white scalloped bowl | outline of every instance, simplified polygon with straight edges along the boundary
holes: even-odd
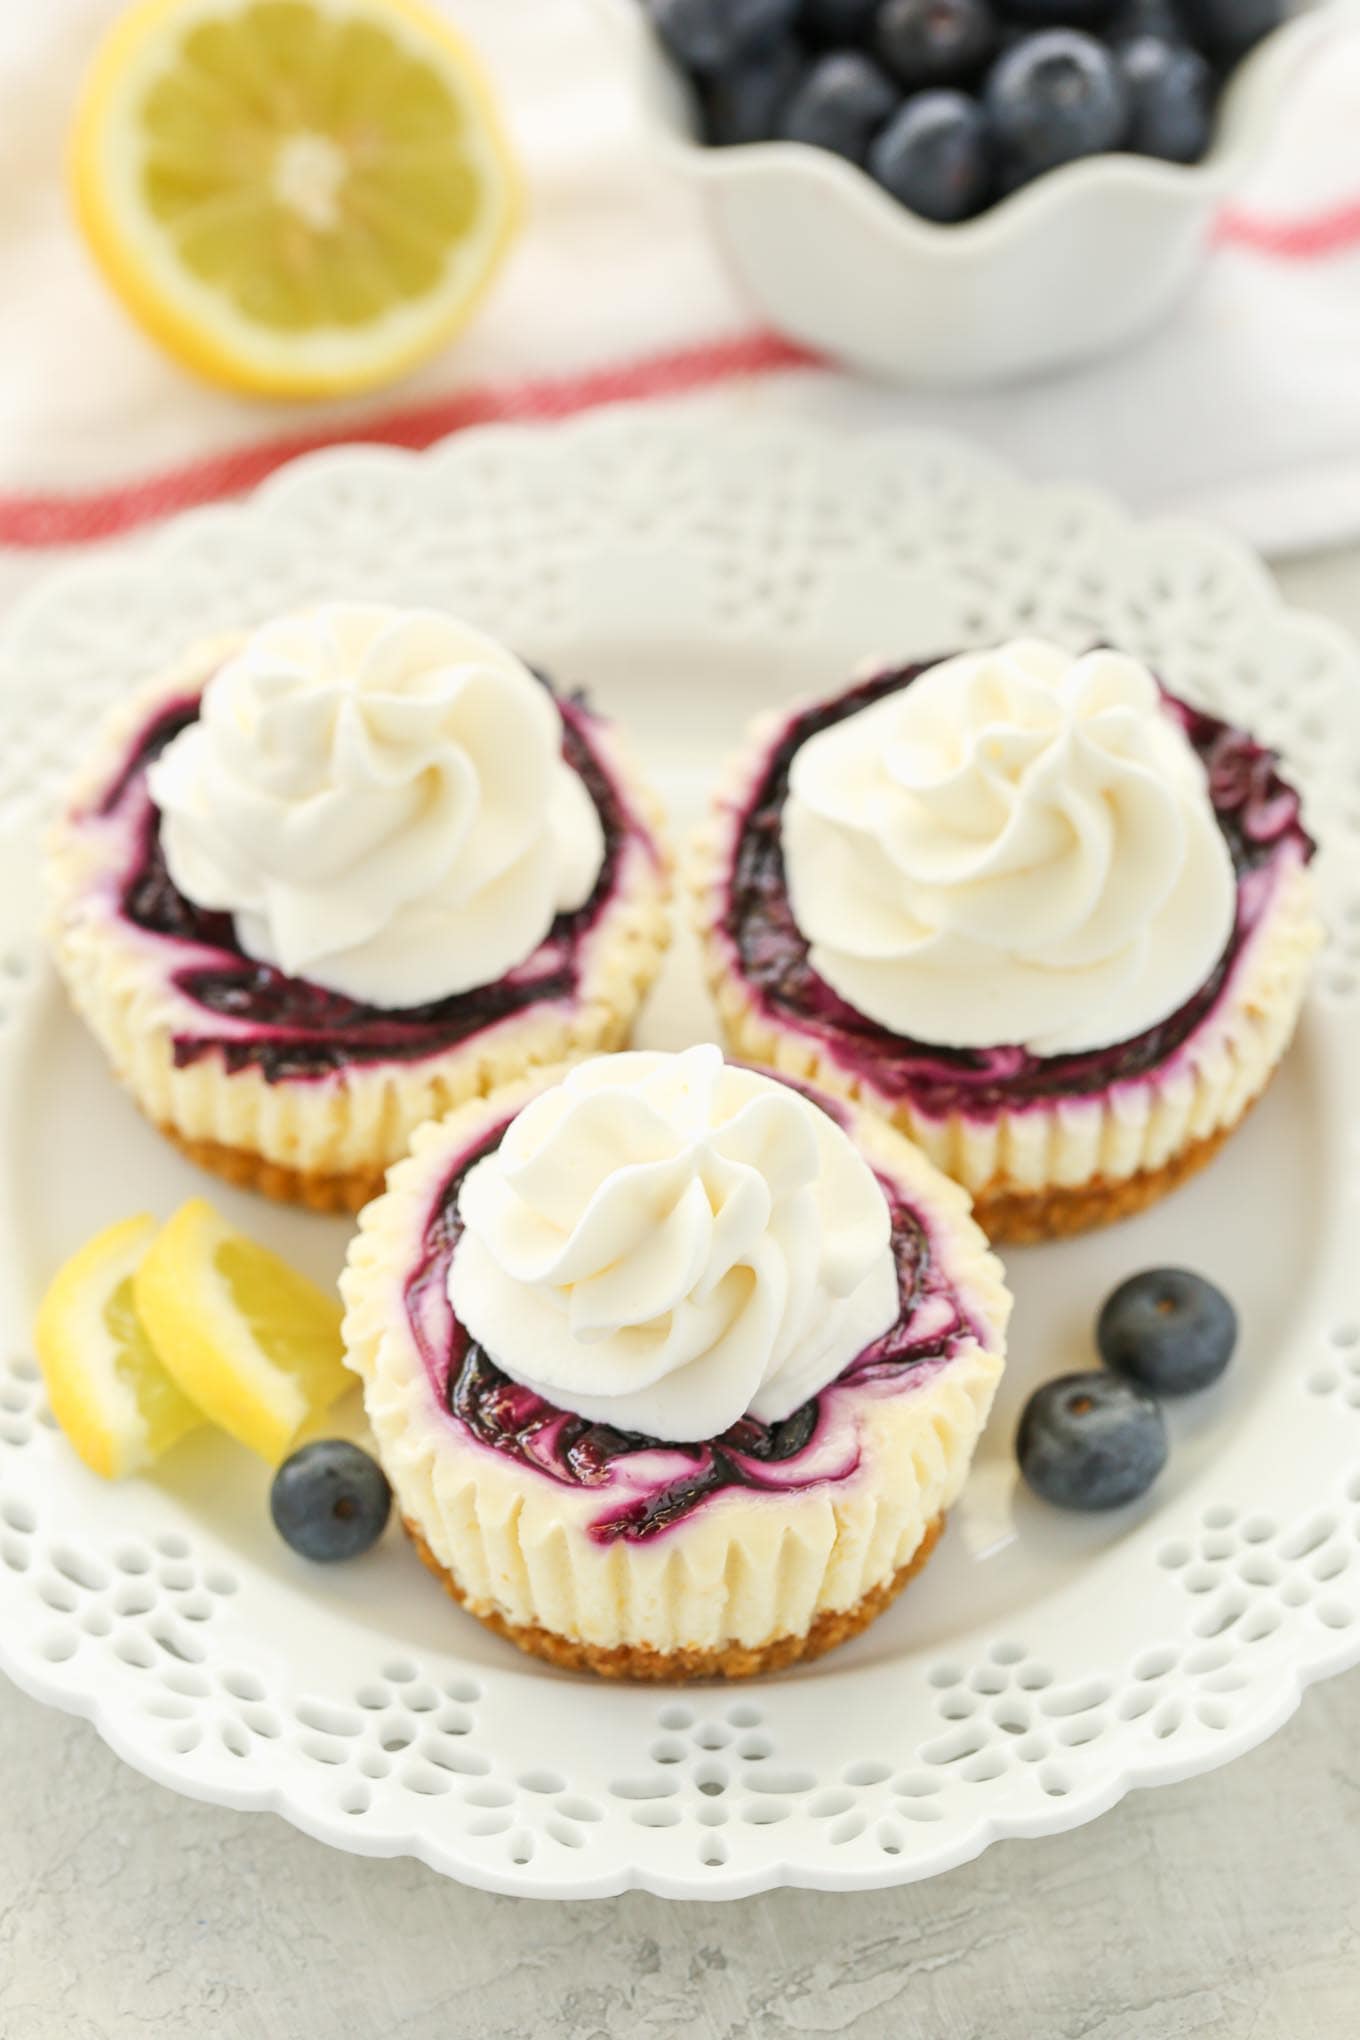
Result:
[[[973,386],[1080,363],[1129,341],[1169,312],[1199,270],[1219,210],[1263,150],[1289,78],[1340,0],[1287,24],[1265,40],[1236,72],[1221,104],[1217,138],[1205,161],[1190,167],[1122,153],[1066,165],[1011,195],[975,221],[948,227],[921,221],[888,196],[864,171],[834,154],[791,142],[708,149],[694,139],[694,111],[689,89],[646,22],[641,0],[591,0],[628,60],[636,87],[665,156],[693,185],[736,272],[770,321],[783,333],[858,370],[903,381]]]

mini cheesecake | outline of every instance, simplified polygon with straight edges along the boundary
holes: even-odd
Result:
[[[1315,847],[1301,819],[1300,802],[1274,755],[1247,732],[1159,690],[1158,712],[1196,767],[1228,877],[1227,916],[1200,971],[1149,1024],[1120,1028],[1121,1000],[1136,1001],[1140,987],[1107,998],[1106,1040],[1053,1051],[1037,1050],[1007,1030],[1008,959],[957,979],[958,1004],[968,1022],[966,1046],[885,1024],[828,983],[797,913],[788,864],[791,791],[805,747],[844,723],[908,694],[938,668],[931,662],[878,671],[845,691],[762,725],[726,779],[696,850],[693,886],[708,975],[730,1049],[858,1103],[908,1136],[972,1195],[978,1220],[992,1240],[1024,1242],[1076,1232],[1141,1210],[1208,1163],[1268,1084],[1295,1031],[1321,933],[1310,869]],[[1028,734],[999,714],[989,740],[1018,745]],[[1149,852],[1146,844],[1132,853],[1134,886]],[[1017,942],[1026,934],[1020,907],[1010,909]],[[873,982],[873,958],[855,981]],[[1074,977],[1073,1008],[1084,990]]]
[[[373,998],[265,960],[242,942],[242,920],[211,898],[192,899],[171,872],[164,816],[152,792],[158,765],[200,721],[206,690],[250,642],[233,638],[204,645],[114,714],[68,794],[50,839],[47,872],[52,951],[74,1005],[145,1114],[194,1160],[237,1183],[322,1210],[357,1209],[375,1192],[419,1124],[530,1069],[623,1044],[668,941],[668,862],[656,803],[622,753],[614,731],[579,700],[552,698],[560,724],[561,765],[597,819],[600,861],[586,898],[556,915],[527,952],[490,980],[441,996]]]
[[[710,1196],[717,1238],[752,1192],[742,1164],[781,1091],[815,1119],[828,1230],[861,1198],[873,1228],[871,1273],[848,1303],[814,1303],[764,1367],[740,1316],[718,1355],[692,1354],[659,1400],[652,1318],[642,1349],[600,1338],[600,1299],[579,1279],[558,1322],[487,1308],[515,1357],[475,1336],[453,1299],[477,1294],[486,1249],[467,1229],[487,1201],[467,1189],[535,1110],[557,1110],[567,1073],[541,1073],[422,1129],[383,1197],[364,1212],[343,1280],[347,1356],[362,1379],[370,1424],[408,1529],[421,1555],[468,1611],[525,1650],[559,1665],[632,1680],[747,1676],[818,1655],[865,1628],[927,1559],[964,1481],[1001,1372],[1010,1298],[962,1192],[880,1119],[763,1073],[726,1066],[711,1048],[676,1057],[630,1055],[596,1060],[572,1075],[583,1088],[668,1079],[667,1065],[688,1063],[714,1089],[727,1141],[705,1182],[727,1184],[732,1203]],[[553,1198],[581,1179],[579,1234],[555,1211],[552,1253],[579,1278],[592,1258],[605,1264],[613,1323],[620,1316],[616,1279],[630,1259],[586,1236],[603,1221],[608,1184],[588,1159],[566,1172],[552,1159]],[[651,1295],[666,1231],[690,1207],[675,1178],[635,1247]],[[592,1385],[569,1405],[538,1377],[537,1324],[545,1352],[580,1314],[589,1336],[566,1344],[555,1380]],[[766,1152],[777,1234],[781,1194],[806,1127],[782,1127]],[[769,1239],[740,1248],[729,1283],[767,1280]],[[806,1212],[788,1234],[804,1275],[820,1249],[801,1229]],[[828,1257],[844,1284],[860,1278],[834,1239]],[[631,1178],[616,1188],[624,1210],[652,1193]],[[637,1157],[637,1140],[619,1135],[609,1152]],[[649,1413],[667,1425],[667,1438],[637,1428]],[[526,1166],[517,1152],[504,1175],[523,1186]],[[523,1236],[542,1266],[543,1226]],[[673,1151],[679,1168],[694,1151],[682,1138]]]

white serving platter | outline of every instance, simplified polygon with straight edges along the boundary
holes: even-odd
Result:
[[[0,635],[0,1666],[37,1698],[88,1716],[126,1760],[173,1789],[240,1808],[272,1810],[336,1847],[417,1857],[464,1882],[539,1897],[646,1889],[673,1896],[734,1896],[784,1884],[855,1889],[943,1871],[1003,1836],[1038,1836],[1092,1818],[1132,1787],[1171,1783],[1250,1749],[1290,1715],[1306,1683],[1360,1660],[1360,672],[1343,633],[1283,607],[1262,569],[1226,539],[1187,525],[1137,525],[1088,491],[1029,488],[962,445],[919,436],[851,437],[749,424],[711,407],[699,415],[617,414],[566,427],[474,432],[420,457],[349,448],[295,464],[244,505],[194,514],[116,560],[65,567],[25,602]],[[318,599],[361,595],[451,607],[499,634],[625,721],[683,831],[748,716],[808,688],[832,688],[869,655],[909,658],[1039,630],[1079,647],[1107,639],[1147,658],[1179,692],[1246,723],[1282,749],[1307,798],[1332,937],[1297,1047],[1266,1101],[1210,1172],[1154,1212],[1105,1234],[1008,1257],[1017,1299],[1011,1367],[967,1492],[930,1567],[883,1619],[847,1650],[770,1682],[669,1692],[570,1679],[524,1660],[448,1602],[396,1533],[350,1569],[312,1569],[278,1544],[267,1518],[267,1469],[221,1439],[191,1439],[151,1478],[111,1488],[86,1473],[53,1426],[30,1353],[33,1306],[53,1268],[93,1229],[143,1206],[162,1214],[203,1187],[237,1220],[325,1278],[339,1269],[348,1227],[209,1187],[136,1116],[65,1006],[42,953],[37,874],[42,817],[99,709],[195,637]],[[1011,1445],[1017,1409],[1038,1380],[1090,1360],[1097,1305],[1124,1273],[1169,1259],[1203,1268],[1237,1300],[1245,1336],[1226,1382],[1172,1413],[1173,1461],[1145,1503],[1107,1519],[1063,1517],[1019,1490]],[[677,1047],[712,1030],[692,948],[682,939],[644,1021],[644,1042]]]

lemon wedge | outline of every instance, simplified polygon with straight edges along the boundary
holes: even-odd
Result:
[[[354,1383],[342,1360],[341,1304],[270,1251],[233,1230],[205,1201],[196,1198],[185,1205],[156,1235],[137,1270],[134,1287],[137,1310],[154,1345],[181,1390],[218,1426],[273,1464],[284,1458],[303,1423],[328,1407]]]
[[[107,1478],[120,1478],[146,1467],[202,1421],[202,1413],[184,1395],[159,1360],[134,1304],[134,1277],[158,1228],[153,1217],[138,1216],[107,1228],[62,1266],[41,1302],[36,1323],[36,1347],[54,1413],[74,1448],[94,1471]]]
[[[433,351],[466,321],[509,245],[520,211],[520,181],[491,90],[469,48],[428,0],[141,0],[121,16],[95,58],[80,104],[71,148],[77,214],[97,260],[132,314],[186,366],[239,390],[305,396],[352,392],[391,380]]]

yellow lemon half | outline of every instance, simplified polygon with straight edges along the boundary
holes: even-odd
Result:
[[[72,162],[77,213],[95,256],[133,316],[188,367],[237,389],[283,396],[337,395],[390,381],[433,351],[464,324],[510,242],[520,211],[520,181],[490,88],[468,47],[427,0],[141,0],[121,17],[98,53],[86,83],[74,132]]]
[[[106,1478],[119,1478],[143,1469],[202,1421],[202,1413],[183,1393],[161,1363],[134,1303],[134,1278],[157,1231],[155,1219],[141,1215],[107,1228],[87,1244],[60,1269],[41,1302],[36,1325],[36,1347],[54,1412],[66,1435],[87,1465]]]
[[[205,1201],[188,1202],[159,1232],[141,1263],[135,1279],[136,1306],[153,1342],[182,1391],[217,1425],[273,1464],[284,1458],[304,1422],[329,1407],[354,1381],[343,1362],[340,1303],[267,1249],[234,1231]]]

